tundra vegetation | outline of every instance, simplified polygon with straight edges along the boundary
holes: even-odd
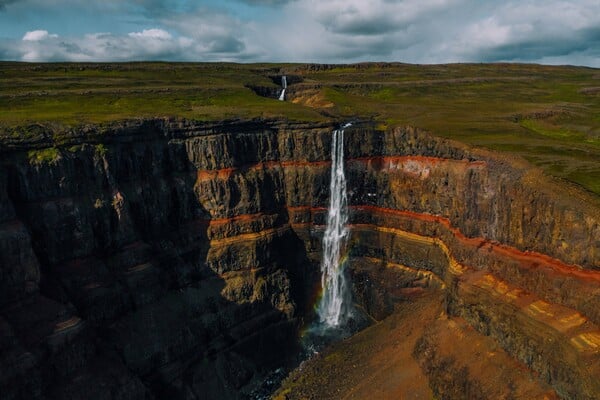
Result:
[[[177,117],[195,120],[249,119],[254,118],[310,121],[357,118],[373,119],[382,127],[410,125],[428,129],[437,135],[522,157],[551,175],[570,181],[596,194],[600,192],[600,70],[584,67],[513,64],[469,64],[423,65],[371,63],[348,65],[257,64],[206,63],[29,64],[0,62],[0,121],[2,135],[24,138],[34,138],[51,127],[53,131],[90,124],[103,124],[127,119]],[[299,77],[291,80],[286,102],[257,94],[252,88],[260,87],[277,94],[282,73]],[[36,162],[50,159],[48,154],[34,156]],[[60,146],[60,134],[55,141]]]

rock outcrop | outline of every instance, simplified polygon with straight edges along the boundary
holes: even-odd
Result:
[[[307,314],[316,286],[329,183],[331,124],[303,124],[280,121],[226,121],[219,123],[197,123],[175,120],[153,120],[38,136],[33,140],[5,139],[0,174],[0,390],[6,398],[136,398],[239,398],[250,393],[269,370],[284,363],[294,344],[299,319]],[[497,343],[508,358],[521,364],[563,398],[594,399],[600,394],[597,380],[600,346],[600,216],[594,198],[556,184],[510,160],[443,140],[409,127],[382,132],[361,124],[346,134],[346,167],[350,197],[352,238],[349,252],[357,301],[377,320],[389,315],[397,303],[431,287],[444,291],[446,313],[469,335]],[[436,341],[435,326],[419,342],[416,356],[436,393],[455,397],[437,371],[447,356]]]

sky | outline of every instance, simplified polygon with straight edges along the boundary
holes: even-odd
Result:
[[[0,60],[30,61],[129,61],[152,60],[181,61],[285,62],[346,63],[368,61],[393,61],[413,63],[494,62],[504,61],[580,65],[600,67],[600,0],[298,0],[100,0],[0,0]]]

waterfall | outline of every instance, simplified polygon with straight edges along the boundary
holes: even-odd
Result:
[[[332,162],[331,171],[330,196],[326,228],[323,240],[323,259],[321,265],[323,294],[317,310],[320,322],[329,327],[337,327],[344,323],[350,311],[350,290],[344,269],[345,261],[342,255],[345,249],[349,233],[347,226],[348,217],[346,183],[344,171],[344,130],[351,124],[347,124],[341,129],[333,131],[331,152]]]
[[[283,75],[281,79],[281,84],[283,88],[279,97],[280,102],[285,100],[285,92],[287,88],[287,79],[285,75]]]

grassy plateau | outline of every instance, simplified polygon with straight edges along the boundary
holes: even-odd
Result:
[[[520,156],[549,174],[575,183],[590,192],[600,195],[600,70],[591,68],[513,64],[469,64],[423,65],[371,63],[346,65],[194,63],[50,64],[0,63],[0,141],[10,135],[36,135],[39,129],[29,129],[33,124],[64,128],[141,118],[178,117],[201,121],[212,121],[234,118],[278,118],[308,122],[348,118],[372,118],[382,129],[406,124],[424,128],[437,135],[473,145]],[[283,74],[291,76],[288,101],[278,101],[275,96],[265,97],[264,93],[278,93],[277,77]],[[51,152],[30,155],[39,163],[52,156]]]

